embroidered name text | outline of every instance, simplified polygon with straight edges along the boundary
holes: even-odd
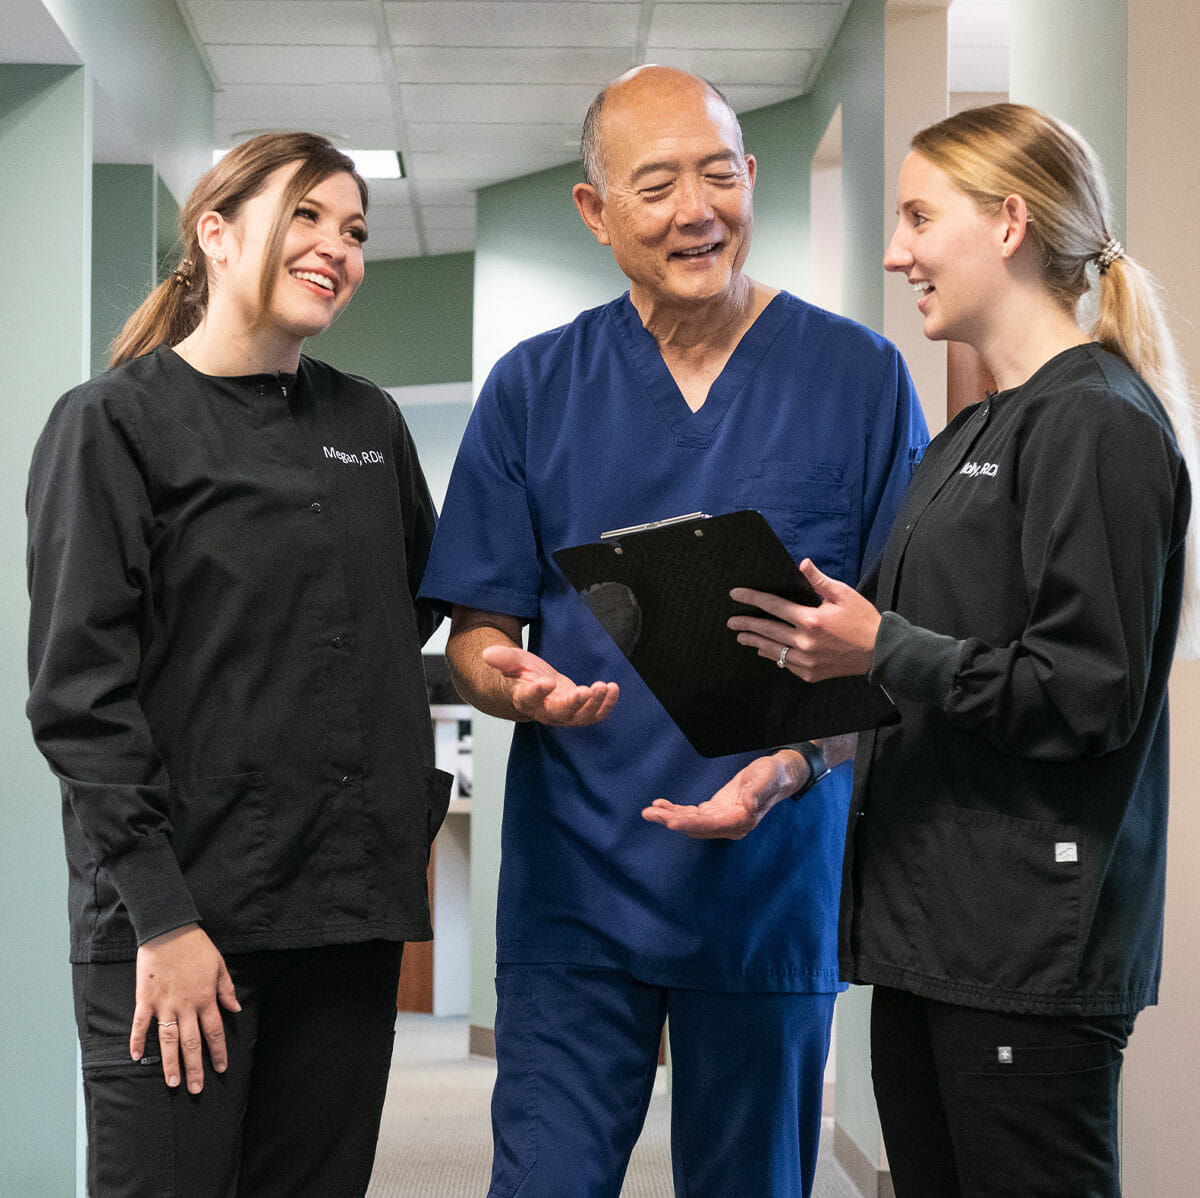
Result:
[[[343,464],[354,465],[382,464],[385,460],[383,453],[377,450],[369,449],[348,453],[330,446],[323,446],[324,454],[327,459],[335,459]]]
[[[968,462],[961,468],[960,473],[971,477],[983,476],[988,477],[994,477],[998,475],[998,465],[994,463],[986,463]]]

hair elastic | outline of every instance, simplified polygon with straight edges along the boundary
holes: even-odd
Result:
[[[1102,275],[1117,260],[1125,256],[1125,249],[1117,239],[1110,237],[1103,247],[1095,257],[1099,271]]]

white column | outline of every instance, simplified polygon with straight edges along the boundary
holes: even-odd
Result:
[[[887,0],[885,13],[884,186],[881,245],[885,247],[894,229],[896,180],[914,132],[948,115],[948,0]],[[892,1192],[870,1079],[869,1023],[870,989],[853,987],[838,1000],[836,1033],[835,1154],[864,1195],[883,1198]],[[946,347],[925,340],[910,292],[900,277],[883,280],[883,333],[899,347],[910,369],[930,427],[936,431],[944,424],[946,400]],[[883,273],[881,250],[879,270]]]
[[[884,227],[884,247],[889,242],[896,223],[895,202],[898,173],[916,131],[948,115],[948,61],[949,39],[947,10],[951,0],[888,0],[886,12],[885,70],[886,85],[884,142],[885,164],[885,209],[881,216]],[[898,346],[910,370],[931,431],[936,432],[944,425],[946,406],[946,344],[927,340],[911,293],[902,276],[889,276],[884,282],[884,334]]]

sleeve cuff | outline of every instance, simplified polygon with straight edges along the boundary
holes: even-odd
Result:
[[[963,642],[955,638],[914,626],[894,612],[886,611],[882,616],[875,644],[874,659],[869,678],[891,694],[899,694],[922,702],[943,705],[948,701],[964,647]]]
[[[119,857],[110,858],[104,862],[105,869],[111,874],[128,913],[139,945],[157,936],[187,924],[201,922],[200,916],[166,836],[157,835],[144,838],[137,847]]]

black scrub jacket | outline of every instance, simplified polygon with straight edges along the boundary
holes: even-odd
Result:
[[[843,976],[965,1006],[1048,1015],[1130,1013],[1155,1000],[1161,966],[1168,787],[1167,685],[1184,583],[1183,541],[1190,507],[1189,480],[1168,421],[1156,397],[1121,358],[1093,344],[1060,353],[1023,385],[964,411],[932,442],[911,486],[868,591],[883,614],[872,675],[898,702],[901,724],[861,736],[845,857],[839,956]]]
[[[411,440],[397,407],[378,387],[303,357],[297,375],[216,378],[199,374],[167,347],[160,347],[67,393],[56,405],[34,454],[29,483],[30,717],[37,743],[61,782],[68,866],[72,961],[125,961],[150,937],[198,919],[224,953],[430,936],[425,872],[431,841],[445,813],[450,778],[433,768],[433,744],[420,650],[438,618],[415,599],[437,518]]]

